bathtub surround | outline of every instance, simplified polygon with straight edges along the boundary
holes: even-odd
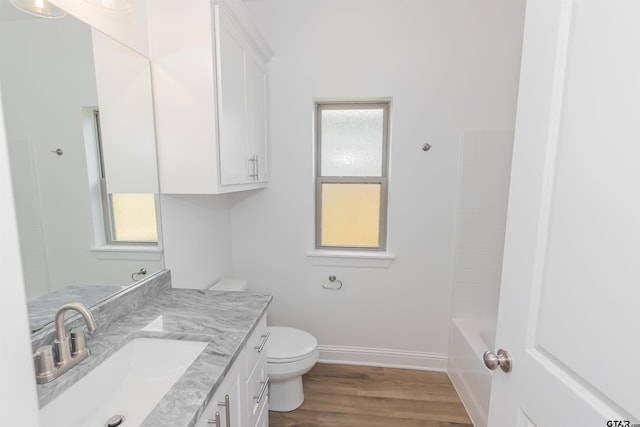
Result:
[[[133,312],[140,306],[171,288],[171,271],[163,270],[140,281],[136,284],[89,308],[93,315],[99,330],[108,327],[120,318]],[[53,342],[56,333],[54,324],[49,324],[31,336],[33,350],[39,347]],[[83,318],[77,314],[69,315],[65,319],[65,330],[86,325]],[[55,314],[55,310],[52,314],[51,321],[53,321]],[[61,302],[60,306],[65,303],[74,301],[68,301]]]
[[[484,130],[480,131],[466,131],[461,135],[462,145],[460,160],[459,186],[456,210],[456,229],[454,259],[452,318],[479,319],[496,319],[500,287],[500,280],[506,223],[508,197],[514,134],[512,130]]]
[[[461,135],[460,176],[456,214],[456,234],[455,243],[451,335],[448,354],[447,371],[471,418],[477,427],[486,427],[492,374],[484,365],[482,355],[487,350],[495,351],[494,346],[504,244],[514,132],[510,131],[491,130],[477,131],[468,130]]]
[[[141,427],[192,427],[235,360],[258,321],[266,311],[271,299],[269,295],[250,293],[235,293],[178,289],[165,289],[162,293],[142,303],[135,311],[118,319],[107,328],[99,328],[87,341],[87,347],[91,349],[91,356],[65,375],[50,383],[37,386],[40,405],[43,406],[76,382],[84,375],[134,338],[160,338],[209,342],[204,350],[143,422]]]

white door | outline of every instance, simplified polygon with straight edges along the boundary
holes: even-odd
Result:
[[[527,0],[525,31],[497,337],[496,344],[511,353],[513,371],[506,373],[498,369],[493,376],[489,421],[490,427],[631,426],[640,422],[640,1],[620,0]]]

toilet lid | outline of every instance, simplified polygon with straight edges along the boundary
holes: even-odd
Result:
[[[269,327],[268,330],[270,333],[267,358],[270,363],[283,363],[296,361],[302,359],[312,353],[317,349],[317,340],[313,335],[301,330],[289,327]]]

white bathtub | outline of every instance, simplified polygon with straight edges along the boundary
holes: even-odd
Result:
[[[484,366],[483,353],[487,350],[495,351],[494,347],[496,326],[496,321],[486,320],[453,319],[452,324],[447,368],[447,372],[467,411],[475,427],[486,427],[490,395],[492,372]]]

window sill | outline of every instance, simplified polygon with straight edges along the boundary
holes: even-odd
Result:
[[[306,253],[306,257],[313,266],[334,266],[355,267],[378,268],[389,268],[396,258],[395,255],[385,252],[351,251],[325,250],[313,250]]]
[[[105,245],[91,248],[91,252],[95,255],[96,259],[111,260],[133,260],[158,261],[162,259],[163,254],[163,250],[161,247],[154,245]]]

